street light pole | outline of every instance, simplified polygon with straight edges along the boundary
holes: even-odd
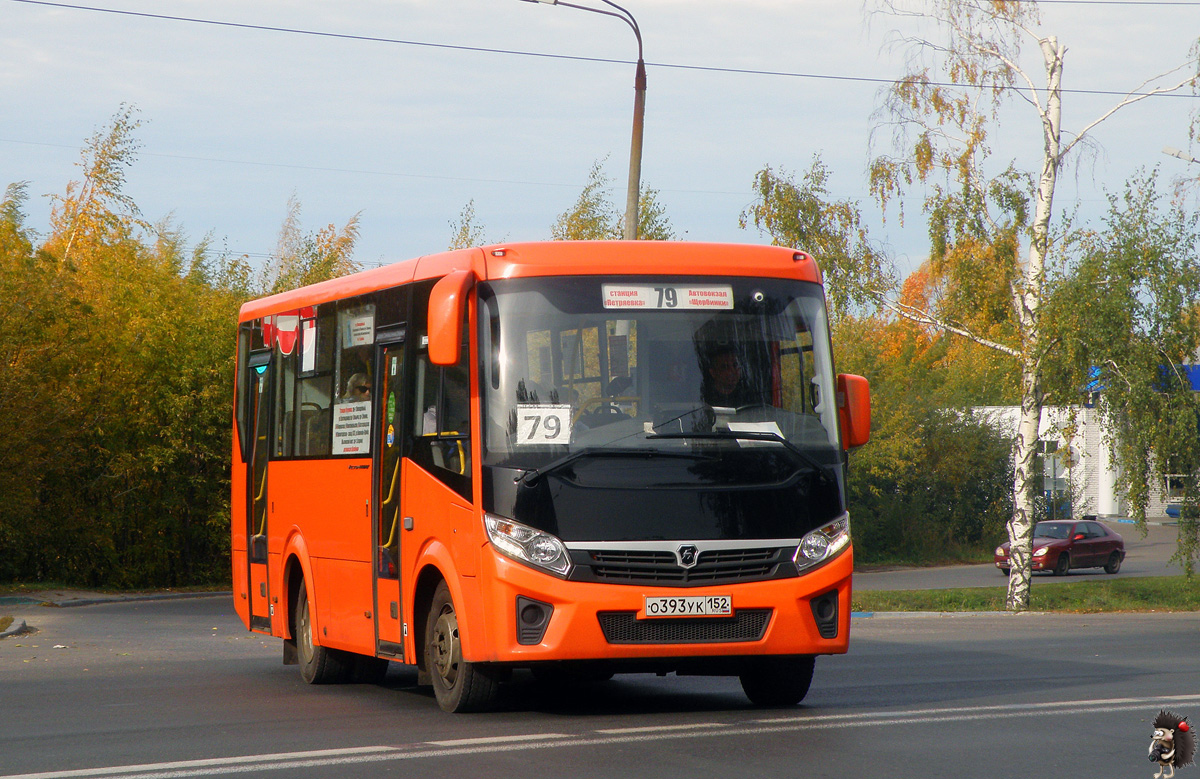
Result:
[[[630,12],[610,0],[598,0],[620,12],[619,13],[557,0],[524,0],[528,2],[539,2],[552,5],[557,5],[619,18],[627,23],[634,32],[638,46],[638,55],[635,79],[635,96],[627,191],[627,199],[623,235],[624,240],[636,240],[638,236],[639,215],[640,179],[646,86],[647,82],[643,54],[642,38],[636,20]]]

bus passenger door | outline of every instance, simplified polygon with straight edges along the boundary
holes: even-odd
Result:
[[[250,629],[270,633],[271,629],[267,565],[268,557],[267,541],[269,506],[267,485],[272,389],[270,351],[249,355],[247,396],[249,413],[248,428],[253,431],[251,458],[247,464],[247,554],[248,566]]]
[[[401,513],[401,469],[403,391],[405,374],[403,332],[392,336],[380,334],[376,358],[379,376],[376,380],[378,425],[374,427],[379,438],[375,451],[375,510],[373,520],[375,545],[373,563],[376,606],[376,641],[377,655],[403,658],[403,631],[404,619],[401,596],[400,545],[404,529],[404,519]]]

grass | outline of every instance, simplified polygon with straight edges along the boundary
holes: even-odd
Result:
[[[953,549],[940,548],[927,556],[892,556],[882,555],[867,557],[855,548],[855,572],[869,572],[896,568],[929,567],[969,564],[992,563],[994,559],[994,544],[986,549],[971,549],[967,548]]]
[[[72,585],[54,581],[46,582],[20,583],[0,583],[0,596],[11,596],[53,590],[75,590],[105,593],[138,593],[153,592],[174,593],[213,592],[226,591],[230,589],[229,582],[217,583],[206,585],[195,585],[161,588],[150,587],[146,588],[124,588],[104,586],[92,586]]]
[[[1200,611],[1200,577],[1189,580],[1180,576],[1133,578],[1040,585],[1037,576],[1032,583],[1030,605],[1030,611],[1090,613],[1109,612]],[[855,592],[852,599],[852,610],[865,612],[910,611],[1005,611],[1006,586],[936,590],[878,591]]]
[[[10,616],[0,616],[0,634],[9,627],[10,627],[14,620],[14,618]]]

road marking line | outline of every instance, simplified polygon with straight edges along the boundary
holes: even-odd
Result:
[[[1148,702],[1193,702],[1200,701],[1200,695],[1178,695],[1152,698],[1121,698],[1029,703],[966,707],[952,707],[876,712],[870,716],[900,717],[975,712],[1033,711],[1045,709],[1058,709],[1066,707],[1092,707],[1115,706],[1126,704],[1142,704]],[[756,719],[751,721],[768,724],[817,722],[853,719],[861,719],[863,714],[838,714],[834,715],[796,716]]]
[[[641,733],[594,731],[573,736],[561,734],[534,734],[443,742],[425,742],[400,746],[377,746],[235,757],[0,776],[0,779],[71,779],[75,777],[108,777],[112,779],[182,779],[284,769],[320,768],[365,763],[571,747],[592,747],[685,739],[756,735],[844,728],[846,719],[854,719],[857,726],[899,725],[1015,718],[1070,714],[1102,714],[1164,706],[1171,703],[1200,701],[1200,694],[1138,698],[1121,698],[967,707],[950,707],[906,710],[900,712],[827,715],[750,721],[744,724],[699,723],[695,726],[663,726]],[[421,748],[442,743],[454,744],[433,749]]]
[[[4,776],[0,779],[71,779],[75,777],[105,776],[177,769],[185,769],[243,764],[248,761],[261,762],[285,761],[323,757],[337,757],[399,751],[398,747],[382,746],[369,746],[365,747],[344,748],[230,757],[119,766],[101,768],[68,770]]]
[[[727,723],[706,722],[708,723],[701,723],[640,727],[612,729],[599,729],[594,732],[611,735],[658,732],[664,732],[688,730],[706,728],[726,727]]]
[[[424,743],[442,747],[452,747],[487,744],[496,744],[547,739],[569,738],[569,734],[549,733],[536,733],[530,734],[504,736],[471,738],[441,741],[429,741]]]

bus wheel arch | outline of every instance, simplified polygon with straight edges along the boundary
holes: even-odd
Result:
[[[353,669],[354,661],[352,655],[343,651],[321,646],[315,636],[315,624],[311,617],[314,610],[309,602],[308,583],[301,576],[297,576],[297,600],[292,619],[292,626],[302,678],[309,684],[320,684],[339,683],[346,680]]]
[[[466,661],[463,657],[458,618],[459,613],[447,582],[443,579],[438,582],[425,615],[424,639],[420,652],[424,662],[425,672],[431,681],[438,704],[444,711],[457,713],[489,710],[497,698],[500,676],[499,670],[489,665]]]
[[[305,575],[301,563],[296,555],[292,554],[287,559],[284,569],[284,591],[286,595],[286,610],[283,621],[284,638],[294,645],[296,637],[294,627],[296,610],[298,605],[300,589],[304,586]]]
[[[445,578],[440,570],[433,565],[426,565],[419,574],[414,589],[412,616],[413,615],[414,646],[418,669],[424,675],[429,671],[425,666],[424,648],[425,640],[426,624],[433,597],[439,585],[444,582]]]

